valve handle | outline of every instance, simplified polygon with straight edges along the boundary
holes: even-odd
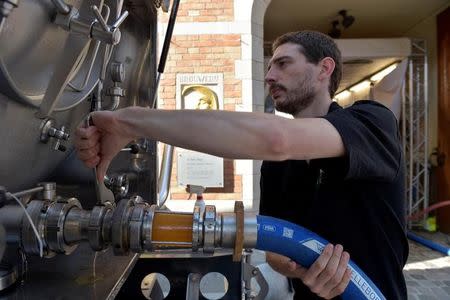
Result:
[[[105,20],[101,14],[97,6],[92,4],[91,9],[96,17],[96,19],[100,24],[103,30],[107,32],[112,32],[122,24],[128,16],[129,12],[125,10],[120,16],[114,23],[111,27],[108,26]]]
[[[110,32],[110,28],[108,26],[106,22],[102,16],[97,6],[96,5],[92,5],[91,8],[96,17],[96,19],[100,24],[104,31]]]
[[[118,28],[124,21],[128,16],[129,14],[129,12],[125,10],[112,26],[112,28]]]

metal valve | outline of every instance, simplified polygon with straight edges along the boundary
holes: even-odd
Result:
[[[66,146],[61,143],[61,140],[68,140],[69,137],[69,133],[66,133],[65,130],[65,126],[61,126],[61,127],[59,130],[54,128],[51,128],[49,134],[51,136],[55,138],[55,142],[53,146],[53,149],[56,150],[63,152],[65,152],[67,148],[66,147]],[[54,134],[54,136],[51,135]]]
[[[104,182],[105,186],[113,192],[116,197],[118,197],[122,198],[126,196],[128,192],[129,188],[129,180],[127,175],[125,174],[117,174],[106,177]]]
[[[118,27],[122,24],[129,14],[128,11],[124,11],[118,19],[110,26],[100,13],[99,9],[94,5],[90,7],[96,17],[93,21],[89,20],[82,20],[79,15],[78,11],[75,7],[67,5],[61,0],[55,0],[54,2],[58,13],[55,18],[55,23],[61,26],[68,31],[82,34],[87,36],[90,38],[104,42],[108,44],[115,45],[120,42],[121,34]],[[71,10],[67,12],[67,7]]]
[[[119,106],[121,97],[125,97],[126,94],[125,91],[120,85],[124,80],[125,78],[125,72],[124,67],[122,63],[112,63],[110,67],[111,77],[111,78],[113,82],[113,86],[107,89],[106,90],[105,95],[111,97],[111,105],[110,110],[116,110]]]
[[[66,147],[60,142],[62,141],[66,141],[69,139],[70,135],[66,130],[65,126],[61,126],[61,128],[59,129],[55,127],[55,121],[52,119],[45,119],[41,127],[41,131],[40,140],[43,143],[47,143],[52,137],[55,141],[53,148],[54,150],[58,150],[63,152],[66,151]]]
[[[48,136],[51,137],[53,137],[60,140],[68,140],[69,136],[70,136],[69,133],[65,132],[65,126],[61,126],[60,130],[53,127],[49,128],[48,132]]]
[[[96,19],[93,24],[91,30],[90,34],[93,39],[100,40],[105,42],[109,44],[115,45],[120,42],[121,35],[120,31],[118,27],[124,22],[128,15],[128,11],[124,11],[118,19],[114,23],[112,26],[107,25],[107,24],[96,5],[92,5],[91,8],[96,17]]]

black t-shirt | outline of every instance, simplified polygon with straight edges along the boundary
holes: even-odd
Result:
[[[342,244],[345,250],[349,252],[351,258],[371,279],[389,300],[407,299],[406,287],[402,271],[408,257],[408,245],[405,230],[404,173],[404,163],[397,122],[391,111],[377,102],[364,100],[357,102],[350,107],[343,109],[333,101],[325,118],[335,127],[341,136],[346,150],[346,155],[342,157],[311,160],[310,162],[304,161],[290,160],[278,162],[264,161],[261,168],[261,195],[260,214],[284,219],[308,228],[333,244]],[[300,281],[295,279],[296,299],[320,299],[310,292]]]

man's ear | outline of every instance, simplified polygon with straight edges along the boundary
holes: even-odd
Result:
[[[319,63],[320,67],[321,67],[319,75],[319,80],[323,80],[331,77],[331,75],[333,72],[335,68],[335,63],[333,59],[329,57],[324,57]]]

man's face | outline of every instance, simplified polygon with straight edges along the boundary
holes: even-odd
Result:
[[[306,57],[300,52],[299,45],[291,43],[287,43],[281,45],[276,49],[268,67],[268,71],[265,80],[269,87],[271,96],[274,102],[275,108],[279,111],[295,115],[310,105],[313,101],[317,92],[317,83],[315,79],[318,73],[318,67],[311,63],[307,62]]]

